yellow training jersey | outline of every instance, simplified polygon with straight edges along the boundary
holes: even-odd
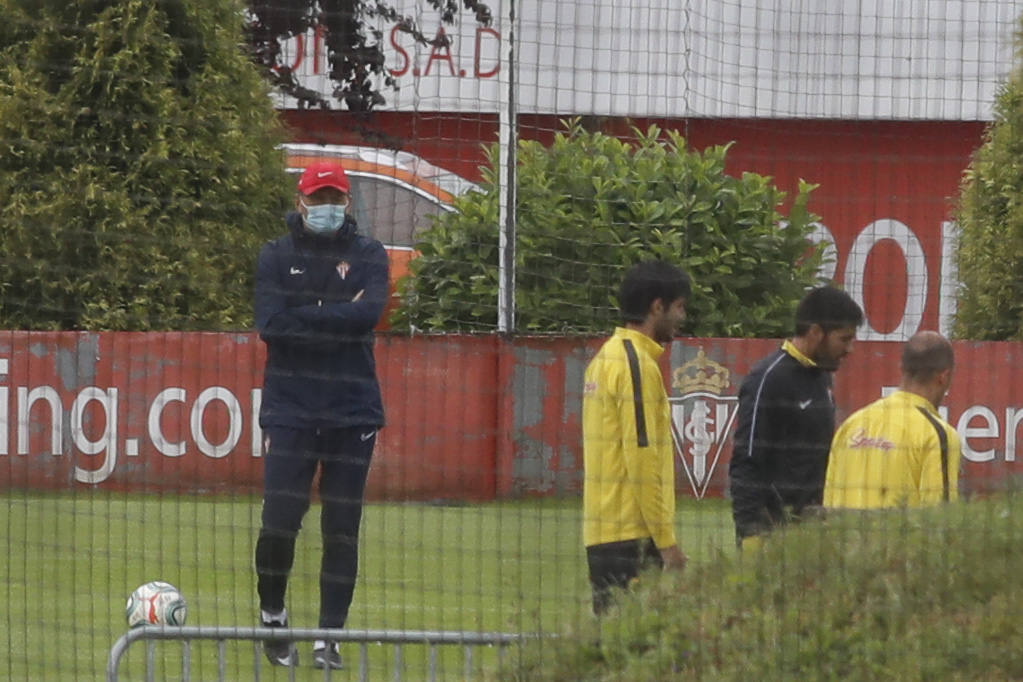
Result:
[[[924,506],[958,498],[958,477],[961,455],[959,435],[955,429],[940,417],[932,404],[924,397],[905,391],[898,391],[859,410],[843,423],[833,438],[826,478],[823,501],[825,507],[867,509],[903,506]]]
[[[660,344],[640,332],[618,327],[586,368],[582,412],[584,464],[583,512],[583,537],[585,546],[649,537],[662,549],[676,544],[674,525],[675,504],[674,485],[674,451],[671,433],[669,405],[658,360],[664,349]]]

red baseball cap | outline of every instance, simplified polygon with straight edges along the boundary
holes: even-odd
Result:
[[[307,196],[320,189],[327,187],[331,187],[346,193],[350,193],[350,183],[342,166],[337,161],[325,160],[311,163],[306,167],[301,176],[298,187],[302,194]]]

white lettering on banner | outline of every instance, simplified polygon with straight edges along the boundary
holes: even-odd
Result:
[[[995,461],[997,452],[993,447],[982,451],[975,450],[968,441],[974,438],[999,438],[1001,430],[995,414],[990,408],[983,405],[972,405],[962,412],[956,424],[956,430],[960,436],[962,455],[967,460],[980,463]],[[1004,461],[1011,462],[1016,461],[1016,437],[1018,429],[1023,420],[1023,410],[1009,405],[1005,410],[1005,424]],[[948,406],[942,405],[937,408],[940,417],[950,424]],[[881,396],[886,397],[899,390],[899,386],[884,386],[881,390]],[[982,427],[969,426],[975,418],[983,419],[986,424]]]
[[[881,341],[904,341],[920,329],[929,294],[929,268],[920,240],[910,227],[894,219],[882,218],[867,225],[856,237],[847,257],[843,280],[846,290],[863,307],[866,319],[866,329],[859,333],[860,340]],[[888,239],[900,248],[907,269],[906,300],[896,326],[889,332],[879,332],[871,323],[872,311],[865,299],[866,273],[867,260],[874,247]],[[955,256],[958,227],[953,221],[942,221],[941,228],[938,330],[948,336],[956,310],[956,296],[959,285]],[[835,280],[839,257],[833,233],[826,225],[812,222],[813,228],[809,234],[810,241],[817,244],[826,243],[825,254],[827,260],[818,271],[818,276],[825,280]]]
[[[923,317],[928,287],[928,274],[924,252],[916,235],[904,224],[896,220],[887,218],[873,221],[858,235],[851,249],[846,266],[844,282],[846,290],[865,309],[865,284],[867,259],[872,249],[882,240],[890,240],[899,246],[906,260],[907,272],[906,300],[900,322],[890,333],[879,332],[871,325],[868,317],[865,330],[859,338],[863,340],[878,341],[899,341],[907,339],[918,330]]]
[[[9,389],[6,387],[0,387],[0,456],[8,455],[9,427],[8,419],[9,409]]]
[[[29,448],[30,421],[29,417],[32,405],[38,400],[43,400],[49,404],[51,417],[51,454],[56,455],[62,454],[62,409],[58,393],[54,388],[47,386],[40,386],[30,390],[26,387],[18,387],[17,391],[18,399],[18,434],[17,455],[27,455]]]
[[[107,479],[114,470],[117,459],[117,388],[110,388],[105,391],[97,387],[89,386],[81,390],[71,405],[70,417],[72,440],[76,448],[84,455],[95,456],[105,452],[105,459],[99,468],[88,470],[75,465],[74,470],[74,477],[76,481],[89,484],[99,483]],[[89,440],[84,431],[84,414],[86,406],[93,401],[98,402],[103,409],[105,418],[105,427],[102,435],[96,440]]]
[[[0,387],[0,456],[8,455],[9,427],[8,419],[9,399],[9,389],[6,387]],[[6,376],[8,372],[9,363],[7,358],[0,358],[0,376]]]
[[[241,407],[237,399],[230,390],[224,387],[216,386],[205,389],[201,392],[191,410],[190,421],[192,435],[200,451],[205,455],[212,458],[221,458],[230,453],[237,444],[240,438],[242,430],[242,414]],[[227,407],[229,415],[229,432],[226,438],[222,443],[214,445],[206,438],[203,428],[203,416],[208,405],[214,401],[220,401]]]
[[[1018,410],[1012,407],[1007,407],[1005,411],[1006,433],[1005,460],[1007,462],[1015,461],[1016,445],[1016,435],[1020,422],[1023,421],[1023,410]]]
[[[262,388],[254,388],[251,392],[251,411],[250,415],[251,421],[251,453],[252,457],[262,457],[262,430],[259,424],[259,414],[261,407]]]
[[[995,459],[995,452],[994,448],[981,451],[974,450],[969,444],[970,438],[997,438],[999,434],[999,426],[994,413],[991,409],[981,405],[975,405],[964,411],[958,421],[956,428],[960,435],[963,456],[970,461],[979,462],[987,462]],[[985,423],[984,427],[971,427],[970,424],[976,418],[981,418]]]
[[[959,284],[956,256],[959,236],[959,228],[957,223],[950,221],[942,221],[941,226],[941,275],[939,297],[939,325],[938,329],[941,334],[949,336],[957,308],[957,296]]]
[[[163,435],[160,422],[164,408],[171,402],[186,402],[186,392],[183,388],[171,387],[161,391],[151,405],[148,415],[148,432],[153,445],[161,454],[171,457],[178,457],[185,454],[186,447],[184,442],[172,443]]]
[[[71,443],[76,451],[87,456],[106,455],[99,467],[89,469],[74,465],[74,481],[95,485],[107,480],[116,469],[118,449],[118,389],[87,386],[74,397],[69,409]],[[199,452],[208,457],[218,459],[228,456],[239,443],[243,430],[243,407],[233,393],[226,387],[214,386],[200,392],[189,413],[190,435]],[[32,409],[40,400],[49,406],[50,455],[63,455],[63,409],[58,391],[52,386],[38,386],[33,388],[17,387],[17,455],[29,455],[32,427]],[[159,392],[147,411],[147,433],[154,447],[162,456],[177,458],[187,454],[187,441],[172,442],[163,434],[161,422],[165,408],[173,402],[187,403],[187,391],[180,387],[168,387]],[[225,405],[228,416],[228,432],[222,443],[213,443],[205,436],[204,423],[208,407],[217,400]],[[105,422],[103,432],[94,441],[86,433],[86,413],[89,403],[99,403]],[[260,457],[261,431],[258,426],[258,413],[262,390],[255,388],[252,392],[252,457]],[[0,436],[7,435],[7,388],[0,388]],[[125,438],[124,444],[125,455],[139,457],[139,438]],[[0,444],[0,454],[7,454],[7,437]]]

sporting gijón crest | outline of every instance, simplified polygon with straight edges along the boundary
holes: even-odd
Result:
[[[695,496],[700,499],[704,496],[711,478],[716,468],[736,415],[738,396],[724,394],[730,385],[730,373],[727,368],[708,358],[701,346],[696,357],[672,371],[672,396],[668,398],[671,405],[672,433],[676,451]]]

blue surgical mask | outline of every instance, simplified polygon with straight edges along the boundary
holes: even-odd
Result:
[[[346,204],[328,204],[308,205],[301,202],[306,211],[304,222],[306,226],[311,232],[322,235],[328,235],[337,231],[344,223]]]

